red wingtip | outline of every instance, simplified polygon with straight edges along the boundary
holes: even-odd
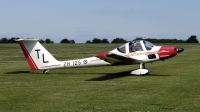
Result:
[[[103,57],[106,57],[108,54],[108,52],[102,52],[104,53],[100,53],[93,56],[100,58]]]

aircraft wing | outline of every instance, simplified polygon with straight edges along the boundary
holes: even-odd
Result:
[[[95,57],[97,57],[111,64],[112,65],[124,65],[127,64],[125,65],[129,64],[140,63],[142,62],[142,60],[138,60],[125,56],[123,56],[111,53],[106,52],[102,52],[104,53],[96,54]]]

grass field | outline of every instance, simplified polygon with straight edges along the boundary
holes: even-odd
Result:
[[[50,111],[54,112],[59,111],[66,111],[77,112],[81,111],[86,112],[96,112],[100,111],[107,112],[113,111],[114,112],[130,112],[135,111],[139,112],[156,111],[165,111],[196,112],[200,110],[200,44],[166,44],[169,45],[177,45],[182,47],[186,50],[175,57],[164,61],[159,61],[151,64],[151,63],[146,64],[146,68],[152,68],[153,70],[150,75],[142,76],[134,76],[129,74],[130,71],[139,67],[139,65],[119,66],[92,67],[86,68],[62,69],[49,70],[51,71],[47,74],[42,74],[42,71],[34,71],[30,70],[18,44],[0,44],[0,111],[4,112],[15,111],[23,112],[32,111]],[[89,57],[101,52],[111,50],[120,45],[114,44],[44,44],[45,48],[54,55],[56,59],[61,60],[75,59],[80,58]]]

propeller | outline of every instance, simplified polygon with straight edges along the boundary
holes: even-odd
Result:
[[[184,51],[184,49],[180,47],[177,47],[177,52],[180,53]]]

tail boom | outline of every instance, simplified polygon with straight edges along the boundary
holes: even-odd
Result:
[[[68,68],[81,67],[96,66],[102,66],[109,65],[111,64],[107,62],[100,59],[101,58],[94,57],[91,57],[87,58],[74,60],[62,61],[63,65],[64,68]]]
[[[38,39],[19,39],[16,41],[19,41],[19,44],[28,63],[30,68],[33,70],[46,70],[58,68],[68,68],[79,67],[96,66],[109,65],[111,64],[97,57],[91,57],[82,59],[72,60],[62,61],[58,61],[42,46],[38,41]]]

